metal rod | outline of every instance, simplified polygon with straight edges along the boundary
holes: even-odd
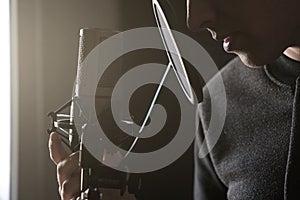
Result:
[[[170,61],[166,69],[158,87],[153,99],[150,106],[148,111],[146,117],[145,117],[141,127],[139,130],[138,134],[139,136],[142,132],[149,118],[155,104],[162,87],[163,84],[170,69],[172,65],[172,64]],[[125,155],[124,158],[126,158],[132,150],[137,142],[139,138],[138,135],[133,142],[130,148]]]

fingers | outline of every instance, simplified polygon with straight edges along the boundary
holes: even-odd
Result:
[[[49,148],[50,156],[53,161],[56,165],[60,162],[64,160],[64,159],[68,157],[68,154],[63,146],[61,141],[58,135],[59,134],[54,132],[50,134],[49,142],[48,146]]]
[[[70,155],[68,154],[63,145],[58,135],[59,134],[54,132],[50,134],[49,143],[49,148],[50,156],[53,161],[57,166],[57,178],[59,186],[59,192],[61,196],[62,200],[68,200],[75,199],[75,198],[80,192],[80,177],[79,156],[79,152],[76,152]]]
[[[80,191],[80,174],[75,174],[77,175],[73,175],[70,179],[64,181],[61,187],[60,188],[60,193],[62,200],[69,200],[74,199],[79,195]]]
[[[79,152],[72,153],[69,157],[62,161],[58,163],[57,168],[57,177],[60,188],[66,180],[70,179],[74,176],[76,176],[80,174],[79,159]]]
[[[79,152],[75,152],[68,157],[64,160],[58,163],[57,168],[57,176],[59,187],[59,192],[61,196],[62,200],[69,200],[75,198],[80,192],[80,177],[79,156]]]

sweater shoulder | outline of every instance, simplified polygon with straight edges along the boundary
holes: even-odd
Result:
[[[241,61],[239,57],[237,57],[232,60],[226,65],[216,74],[208,81],[203,89],[203,101],[199,104],[198,108],[204,129],[207,128],[211,115],[211,105],[212,99],[214,103],[214,107],[218,107],[221,111],[223,106],[227,107],[228,99],[236,98],[241,95],[248,95],[251,91],[255,90],[255,87],[260,87],[259,84],[266,84],[260,82],[264,82],[268,81],[265,74],[263,67],[253,68],[248,67]]]
[[[213,91],[220,91],[220,86],[224,86],[226,93],[237,90],[242,91],[246,88],[249,89],[261,86],[261,85],[270,84],[270,80],[267,77],[263,66],[259,67],[253,68],[247,66],[241,61],[239,57],[237,57],[232,60],[226,65],[216,74],[210,79],[203,89],[203,100],[204,102],[208,99],[210,95],[218,95],[218,93]],[[212,91],[208,91],[208,87],[210,90]]]

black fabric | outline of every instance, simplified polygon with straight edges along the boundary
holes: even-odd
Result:
[[[229,199],[256,200],[293,200],[297,199],[297,184],[299,184],[299,174],[300,166],[298,156],[300,138],[298,139],[300,114],[299,99],[300,101],[299,81],[295,84],[299,63],[282,56],[274,64],[255,69],[246,67],[238,58],[229,63],[220,73],[224,81],[227,98],[227,111],[225,125],[217,144],[206,158],[200,159],[197,152],[199,147],[196,142],[195,153],[195,176],[194,199],[199,200]],[[206,143],[210,145],[211,139],[208,133],[211,112],[210,95],[214,98],[218,98],[219,93],[209,94],[206,86],[204,90],[204,100],[199,106],[199,112],[203,133],[199,128],[198,135],[199,141],[204,140],[202,135],[204,132]],[[213,88],[217,88],[213,78],[208,84]]]
[[[300,157],[299,159],[300,153],[300,119],[300,78],[297,78],[296,85],[294,103],[293,109],[292,126],[290,138],[289,154],[288,158],[286,175],[285,186],[285,200],[294,200],[299,199],[299,194],[300,174]]]
[[[269,70],[272,75],[277,79],[283,83],[291,85],[295,85],[297,77],[300,76],[300,62],[293,60],[284,55],[281,55],[276,61],[270,65]]]
[[[195,167],[194,176],[195,174],[194,183],[194,199],[199,199],[203,200],[207,199],[220,200],[226,199],[226,191],[227,189],[219,179],[216,174],[211,160],[209,156],[205,156],[207,157],[200,159],[195,159]],[[194,146],[194,154],[196,158],[198,157],[199,151],[200,142],[204,140],[204,136],[203,131],[201,124],[202,123],[198,123],[198,127],[196,129],[199,134],[196,135]]]

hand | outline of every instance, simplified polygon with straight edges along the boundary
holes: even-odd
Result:
[[[50,156],[53,161],[57,166],[57,179],[59,186],[59,193],[61,197],[62,200],[69,200],[74,199],[79,195],[80,191],[80,177],[79,156],[79,152],[76,152],[70,155],[68,154],[63,146],[61,141],[57,133],[54,132],[50,134],[49,143],[49,148]]]

